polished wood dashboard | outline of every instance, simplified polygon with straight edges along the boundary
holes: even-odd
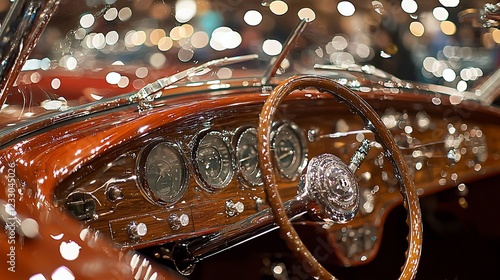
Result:
[[[132,105],[104,112],[59,124],[57,128],[23,139],[2,151],[2,162],[14,159],[19,180],[37,195],[65,212],[79,211],[78,219],[91,229],[108,237],[115,246],[123,248],[140,248],[185,240],[219,231],[253,216],[268,207],[262,186],[246,184],[243,179],[235,149],[241,131],[249,127],[256,127],[260,110],[267,96],[259,90],[255,91],[247,89],[214,95],[209,92],[201,92],[197,95],[167,97],[157,102],[154,109],[141,113]],[[359,92],[379,113],[399,144],[412,171],[419,195],[426,195],[446,188],[455,187],[462,192],[469,181],[499,173],[500,137],[497,123],[493,121],[500,113],[495,109],[487,109],[465,101],[459,105],[451,106],[447,96],[406,93],[380,95],[372,93]],[[295,124],[305,146],[304,155],[309,159],[322,153],[332,153],[347,163],[363,138],[373,142],[369,154],[356,174],[361,190],[361,206],[356,218],[347,225],[333,225],[317,224],[328,228],[330,245],[337,249],[338,256],[342,263],[350,265],[366,262],[376,254],[383,231],[384,219],[390,209],[402,202],[397,181],[382,149],[365,129],[360,119],[350,112],[348,107],[325,94],[307,89],[295,93],[278,109],[276,127],[284,123]],[[155,143],[168,143],[178,151],[187,175],[187,182],[178,200],[168,203],[154,201],[144,185],[144,152]],[[195,158],[195,149],[202,136],[211,131],[216,131],[222,135],[231,157],[231,176],[228,185],[218,188],[207,188],[201,181]],[[284,200],[290,200],[297,194],[299,177],[281,175],[279,186]],[[353,251],[349,244],[363,242],[363,246]]]

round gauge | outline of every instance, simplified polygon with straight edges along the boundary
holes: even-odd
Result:
[[[304,135],[297,125],[290,123],[283,123],[275,130],[272,142],[272,146],[277,167],[282,177],[288,179],[293,180],[298,177],[307,164],[307,150]]]
[[[211,131],[200,139],[194,151],[193,156],[197,170],[202,181],[201,184],[209,189],[220,189],[226,187],[232,178],[233,174],[233,158],[229,147],[226,143],[221,133],[216,131]]]
[[[172,204],[179,200],[185,192],[188,182],[188,172],[186,167],[184,158],[177,149],[176,145],[166,142],[162,142],[149,147],[143,151],[147,154],[142,167],[144,171],[142,180],[143,184],[143,190],[150,199],[157,203],[164,204]]]
[[[254,186],[258,186],[263,184],[261,177],[261,172],[258,165],[257,141],[256,134],[256,129],[252,127],[246,129],[239,135],[236,146],[236,155],[238,164],[238,168],[241,176],[244,181],[247,185]]]

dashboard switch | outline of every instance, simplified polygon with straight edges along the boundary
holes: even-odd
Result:
[[[168,221],[170,226],[173,231],[178,230],[182,227],[184,227],[188,225],[189,223],[189,216],[186,214],[181,214],[180,216],[174,213],[170,215]]]
[[[241,202],[237,202],[235,203],[231,200],[227,200],[226,203],[226,214],[230,217],[232,217],[239,214],[243,212],[245,208],[244,204]]]
[[[106,191],[106,195],[107,199],[111,202],[115,202],[124,198],[124,195],[122,191],[119,187],[115,186],[110,186]]]
[[[142,223],[131,222],[128,226],[128,231],[131,238],[133,238],[133,239],[142,237],[146,235],[148,230],[146,224]]]

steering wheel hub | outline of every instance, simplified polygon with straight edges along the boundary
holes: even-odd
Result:
[[[321,219],[330,220],[336,223],[347,223],[353,219],[359,207],[359,187],[354,175],[348,166],[339,158],[331,154],[322,154],[312,159],[309,163],[306,174],[301,179],[301,186],[302,190],[310,200],[309,207],[310,211]]]

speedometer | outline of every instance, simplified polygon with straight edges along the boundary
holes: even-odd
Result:
[[[286,179],[293,180],[300,176],[307,163],[307,149],[304,134],[296,124],[287,122],[279,125],[273,134],[272,143],[272,148],[274,153],[275,161],[281,176]]]
[[[184,158],[174,143],[161,142],[148,147],[142,152],[139,162],[140,167],[142,170],[141,183],[143,191],[150,200],[156,203],[163,204],[172,204],[176,202],[181,198],[185,191],[188,183],[188,173]]]
[[[215,131],[210,131],[202,137],[199,140],[193,152],[193,156],[197,173],[198,173],[201,185],[208,190],[219,189],[225,188],[229,183],[233,176],[233,169],[234,167],[233,158],[230,147],[224,139],[222,133]]]
[[[236,145],[236,154],[238,165],[239,172],[243,181],[244,185],[255,186],[259,186],[263,184],[261,177],[261,172],[258,163],[257,141],[256,134],[256,128],[250,127],[242,131],[238,138]]]

